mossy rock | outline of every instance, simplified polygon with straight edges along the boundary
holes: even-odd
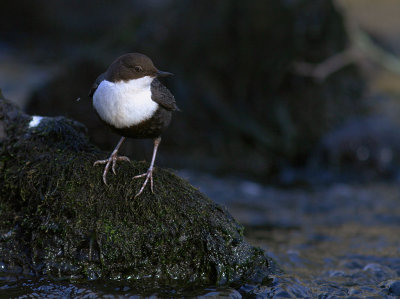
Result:
[[[213,202],[188,183],[168,170],[156,168],[155,173],[154,195],[148,188],[140,197],[133,198],[141,186],[142,180],[132,180],[133,176],[146,171],[148,164],[144,162],[118,163],[117,175],[108,174],[108,186],[104,185],[101,178],[103,167],[93,167],[93,161],[107,157],[109,153],[102,152],[88,142],[84,126],[65,117],[43,118],[37,126],[29,127],[32,117],[23,113],[7,101],[0,99],[0,141],[1,147],[0,166],[0,260],[10,272],[14,270],[60,278],[101,278],[124,279],[162,284],[221,284],[242,281],[259,281],[267,277],[269,271],[269,262],[262,250],[251,246],[243,240],[243,228],[222,208]]]

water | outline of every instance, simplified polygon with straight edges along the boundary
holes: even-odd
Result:
[[[138,298],[139,296],[154,297],[162,296],[165,297],[184,296],[213,296],[217,295],[225,297],[240,298],[241,296],[239,292],[233,288],[225,287],[221,288],[209,286],[200,287],[193,289],[176,289],[166,286],[156,286],[152,289],[134,288],[130,283],[116,282],[105,282],[97,281],[93,282],[65,281],[54,281],[42,278],[40,279],[17,279],[17,277],[0,277],[2,283],[0,289],[0,298]]]
[[[183,172],[182,175],[186,177],[203,192],[221,204],[226,205],[235,218],[246,227],[245,233],[250,243],[261,247],[273,258],[285,273],[273,277],[272,286],[254,287],[245,291],[267,297],[284,298],[308,297],[317,298],[395,298],[400,295],[400,188],[396,182],[352,185],[342,184],[315,187],[309,190],[300,189],[284,190],[263,186],[254,182],[235,179],[218,179],[210,176]]]
[[[92,281],[57,281],[41,278],[33,278],[23,273],[21,269],[15,269],[14,274],[0,276],[0,298],[11,298],[134,298],[140,295],[177,297],[181,296],[224,297],[238,298],[252,295],[263,298],[400,298],[400,189],[395,182],[358,185],[337,184],[321,187],[315,187],[309,190],[301,189],[284,190],[261,185],[257,183],[233,178],[218,178],[205,174],[181,171],[180,175],[186,178],[203,192],[219,203],[226,206],[236,219],[246,227],[245,234],[249,242],[262,248],[273,258],[282,270],[261,285],[239,285],[228,287],[202,286],[183,288],[168,286],[155,286],[151,288],[143,288],[140,283]]]

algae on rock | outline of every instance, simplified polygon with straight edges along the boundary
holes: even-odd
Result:
[[[220,284],[241,281],[259,281],[267,277],[269,270],[269,263],[263,251],[244,242],[241,226],[231,217],[227,211],[214,203],[185,181],[169,171],[156,168],[154,194],[147,189],[139,198],[133,199],[142,181],[131,179],[136,174],[145,172],[147,162],[118,163],[117,175],[109,175],[109,186],[104,185],[101,179],[102,169],[92,166],[94,161],[107,155],[89,143],[83,125],[63,117],[45,117],[39,122],[30,126],[32,117],[23,113],[4,99],[0,99],[0,254],[0,260],[10,269],[21,268],[27,273],[65,278],[103,278],[145,280],[160,283],[193,283]]]

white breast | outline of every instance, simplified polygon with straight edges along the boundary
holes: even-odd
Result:
[[[154,78],[147,76],[142,78],[131,80],[127,82],[123,82],[123,81],[115,83],[105,80],[101,82],[93,96],[93,105],[100,117],[106,122],[118,128],[128,127],[139,123],[151,117],[158,108],[158,104],[151,99],[151,94],[150,85]]]

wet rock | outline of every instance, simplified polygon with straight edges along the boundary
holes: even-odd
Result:
[[[6,100],[0,99],[0,125],[4,132],[0,141],[0,233],[0,252],[2,271],[13,268],[12,273],[19,273],[26,267],[38,275],[60,278],[78,278],[95,279],[100,278],[129,279],[133,283],[139,281],[141,286],[162,284],[175,285],[181,283],[185,286],[192,284],[223,284],[241,280],[261,282],[269,272],[269,263],[262,250],[251,246],[243,240],[243,228],[222,208],[214,203],[186,182],[169,171],[157,168],[155,174],[155,195],[148,190],[135,200],[134,196],[142,182],[133,180],[133,176],[145,171],[149,164],[142,162],[118,164],[117,175],[109,175],[109,186],[105,186],[101,180],[102,168],[92,167],[94,160],[108,156],[88,142],[85,126],[63,117],[32,117],[22,112]]]
[[[392,280],[390,280],[382,282],[380,285],[380,287],[384,289],[389,295],[396,296],[400,296],[400,280],[396,279]]]
[[[310,289],[306,286],[299,284],[291,277],[285,278],[278,276],[272,276],[271,279],[271,283],[267,286],[257,286],[245,285],[240,289],[250,295],[254,296],[258,298],[308,298],[313,295]]]
[[[396,276],[396,272],[391,269],[388,267],[380,264],[374,263],[369,263],[363,268],[363,272],[364,271],[371,274],[377,281],[381,281]]]

